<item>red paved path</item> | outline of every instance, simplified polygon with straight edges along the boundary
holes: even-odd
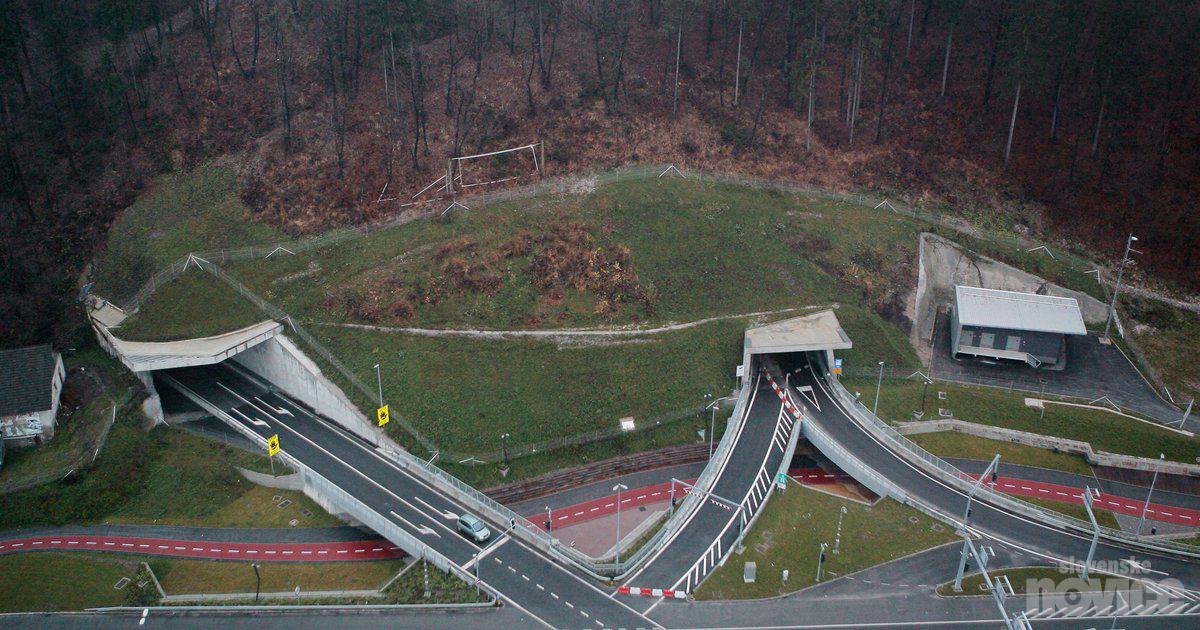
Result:
[[[395,559],[405,555],[400,549],[383,540],[323,543],[240,543],[197,541],[181,541],[128,537],[69,535],[21,539],[0,542],[0,554],[28,551],[57,550],[76,550],[132,553],[147,555],[226,560],[256,560],[266,562],[320,562]]]
[[[184,541],[129,537],[66,535],[0,541],[0,554],[47,550],[77,550],[131,553],[146,555],[225,560],[256,560],[268,562],[325,562],[394,559],[406,555],[399,548],[381,540],[323,543],[219,543],[203,541]],[[995,485],[996,489],[1007,494],[1045,499],[1066,503],[1081,504],[1080,489],[1053,484],[999,476]],[[616,494],[552,511],[553,528],[566,527],[609,515],[616,511]],[[676,481],[621,492],[621,508],[625,510],[668,500],[674,482],[676,499],[680,499],[690,491],[690,486]],[[1145,513],[1148,519],[1184,525],[1200,526],[1200,510],[1196,510],[1151,503]],[[851,477],[840,473],[829,473],[819,468],[789,469],[789,475],[798,482],[816,485],[851,482]],[[1102,493],[1093,504],[1100,508],[1127,515],[1141,516],[1143,502]]]

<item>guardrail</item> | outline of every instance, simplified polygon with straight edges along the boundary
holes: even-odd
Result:
[[[454,574],[469,584],[474,584],[474,577],[448,558],[404,530],[384,516],[283,450],[277,455],[285,465],[302,474],[306,490],[311,490],[329,502],[337,505],[364,525],[405,550],[410,555],[427,560],[442,570]],[[266,439],[249,429],[169,375],[161,373],[161,377],[191,400],[225,422],[254,443],[266,450]],[[495,600],[500,594],[486,584],[479,585]]]
[[[563,545],[549,532],[433,464],[392,446],[384,445],[377,450],[404,468],[421,472],[423,477],[433,482],[442,490],[496,522],[509,524],[514,534],[535,547],[574,566],[595,579],[621,579],[633,571],[683,525],[688,514],[702,503],[703,492],[692,492],[685,495],[674,513],[654,535],[634,553],[620,563],[599,561],[574,548]],[[738,425],[743,421],[750,394],[754,386],[747,378],[739,392],[739,397],[725,434],[694,486],[707,491],[715,483],[717,471],[732,452]]]
[[[925,450],[905,437],[875,415],[862,403],[840,384],[836,376],[830,374],[828,380],[831,389],[844,406],[852,412],[860,424],[891,445],[895,451],[963,491],[970,491],[976,480],[960,469]],[[985,500],[992,504],[1064,529],[1075,530],[1087,535],[1093,534],[1094,529],[1091,523],[1040,507],[995,491],[982,485],[975,493],[976,500]],[[1118,530],[1100,527],[1101,535],[1108,539],[1142,548],[1200,559],[1200,549],[1189,545],[1158,540],[1149,541]]]

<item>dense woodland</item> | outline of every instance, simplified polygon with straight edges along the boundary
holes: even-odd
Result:
[[[302,233],[403,211],[393,203],[376,203],[381,190],[413,193],[442,173],[450,156],[543,140],[550,174],[561,174],[638,161],[661,161],[762,175],[835,188],[883,190],[954,208],[1005,229],[1076,238],[1113,255],[1131,230],[1141,237],[1144,269],[1189,288],[1200,288],[1197,193],[1200,188],[1200,5],[1194,2],[1128,0],[516,0],[0,0],[0,118],[3,143],[0,194],[0,343],[47,340],[72,317],[80,274],[100,247],[112,218],[161,174],[220,156],[233,156],[254,218]]]

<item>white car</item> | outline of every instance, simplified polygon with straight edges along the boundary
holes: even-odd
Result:
[[[457,519],[457,528],[460,533],[477,543],[483,543],[490,539],[491,532],[481,519],[469,514],[464,514]]]

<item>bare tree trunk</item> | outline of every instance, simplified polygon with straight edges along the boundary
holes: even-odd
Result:
[[[910,18],[907,31],[906,58],[911,56],[911,52],[913,37],[913,30],[915,19],[915,11],[916,9],[915,4],[916,0],[910,0]]]
[[[738,41],[736,62],[735,79],[735,90],[733,104],[735,107],[738,105],[740,93],[740,72],[742,53],[743,20],[739,19]]]
[[[233,6],[228,6],[225,11],[226,23],[230,39],[230,45],[234,58],[240,74],[246,79],[250,79],[250,73],[243,64],[237,48],[236,36],[233,29],[232,22]]]
[[[1010,159],[1012,143],[1019,106],[1020,97],[1022,88],[1022,84],[1018,83],[1015,93],[1012,111],[1004,156],[1004,163],[1006,167]]]
[[[1092,142],[1090,155],[1094,158],[1098,150],[1098,144],[1104,116],[1105,112],[1107,97],[1107,79],[1101,90],[1101,98]]]
[[[277,75],[277,81],[282,114],[285,128],[284,139],[285,152],[290,152],[292,143],[291,113],[287,71],[289,55],[284,49],[285,42],[283,34],[283,26],[281,22],[284,18],[281,13],[276,13],[273,19]]]
[[[948,33],[946,43],[943,67],[943,71],[941,83],[940,96],[944,98],[947,84],[948,70],[952,46],[954,25],[952,24]]]
[[[1049,135],[1050,140],[1052,141],[1056,140],[1057,134],[1057,122],[1059,110],[1061,90],[1061,78],[1055,88],[1055,92],[1052,109],[1052,114]]]
[[[685,5],[681,3],[677,35],[676,58],[675,63],[672,114],[673,119],[677,119],[677,108],[679,89],[680,61],[681,55],[681,41],[683,21],[683,8]]]

